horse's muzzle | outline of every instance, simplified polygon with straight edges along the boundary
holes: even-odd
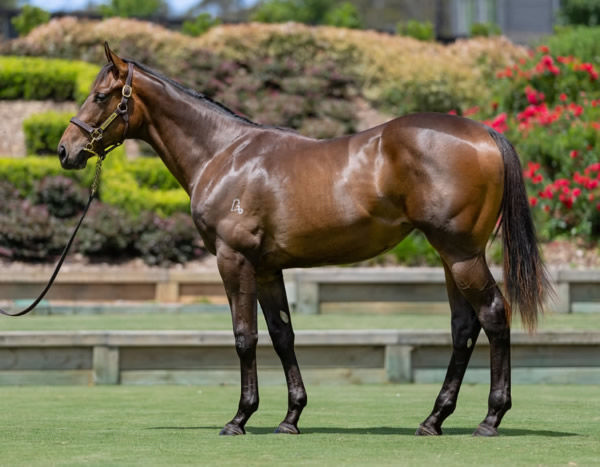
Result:
[[[70,157],[65,145],[64,144],[60,144],[57,150],[58,155],[61,165],[63,169],[83,169],[87,165],[87,161],[89,154],[85,150],[81,150],[75,157],[71,158]]]

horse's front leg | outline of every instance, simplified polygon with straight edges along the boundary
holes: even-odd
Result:
[[[294,350],[294,336],[282,273],[279,271],[272,275],[261,275],[258,279],[258,298],[267,323],[269,332],[274,348],[282,363],[288,388],[288,408],[287,415],[276,430],[277,433],[285,433],[298,434],[299,430],[297,425],[301,413],[307,402],[307,397]]]
[[[220,435],[232,435],[245,434],[245,424],[253,413],[258,409],[259,401],[256,362],[256,347],[258,338],[257,327],[257,306],[256,281],[254,268],[242,254],[233,250],[226,246],[222,246],[217,251],[217,262],[227,295],[231,309],[236,350],[240,361],[241,379],[241,393],[238,410],[235,416],[221,431]]]

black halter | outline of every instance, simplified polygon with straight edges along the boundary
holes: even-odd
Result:
[[[107,153],[111,151],[123,143],[126,138],[129,124],[128,101],[132,94],[132,78],[134,65],[130,62],[128,65],[128,73],[125,84],[122,89],[122,98],[116,109],[104,121],[101,125],[95,128],[75,117],[71,118],[71,122],[85,131],[89,135],[90,140],[85,147],[84,150],[103,159]],[[107,147],[101,145],[104,132],[118,116],[122,117],[125,123],[125,128],[121,140]],[[96,151],[96,143],[99,143],[99,147]]]

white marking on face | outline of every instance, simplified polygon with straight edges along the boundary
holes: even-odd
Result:
[[[238,214],[242,214],[244,213],[244,209],[241,206],[241,204],[240,199],[237,198],[233,200],[233,201],[231,209],[231,212],[235,212]]]
[[[471,348],[472,344],[472,340],[470,337],[467,341],[467,348]]]
[[[289,317],[287,313],[285,311],[281,310],[280,311],[280,317],[282,321],[286,324],[290,323],[289,322]]]

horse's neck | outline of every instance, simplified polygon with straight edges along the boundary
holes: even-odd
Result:
[[[143,104],[145,108],[145,126],[139,137],[152,145],[170,171],[189,194],[196,176],[206,163],[215,155],[222,152],[233,141],[246,134],[256,130],[251,124],[245,122],[218,109],[215,105],[201,99],[191,96],[167,83],[158,82],[153,78],[147,78],[151,87],[150,92],[143,93]]]

